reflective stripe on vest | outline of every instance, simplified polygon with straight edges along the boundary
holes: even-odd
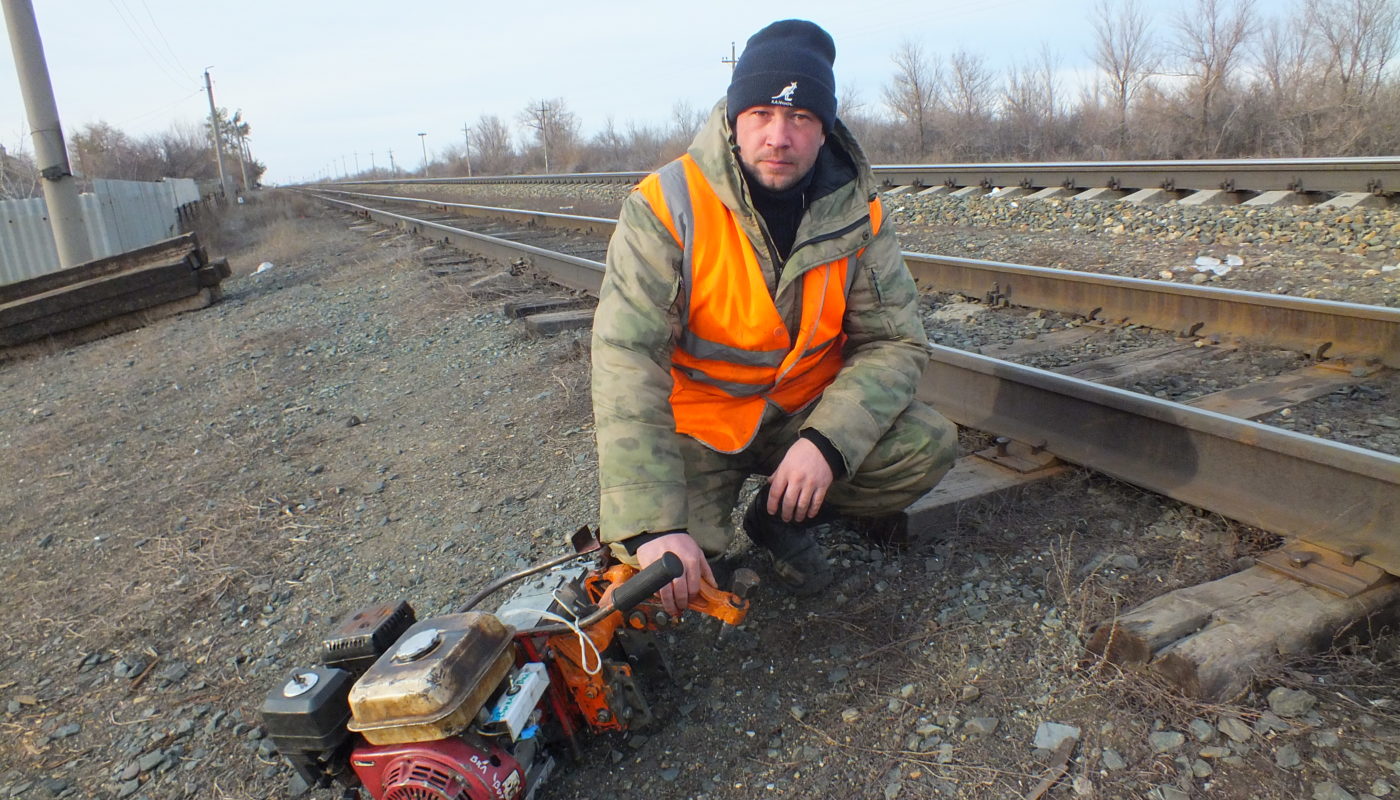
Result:
[[[815,400],[842,368],[843,323],[847,294],[854,276],[845,257],[814,267],[801,277],[801,315],[796,338],[791,335],[770,294],[757,255],[737,216],[724,205],[690,156],[686,154],[640,182],[638,189],[682,251],[680,300],[684,317],[681,336],[672,351],[673,390],[670,398],[678,430],[721,452],[742,452],[756,434],[768,401],[791,414]],[[878,198],[869,202],[872,236],[878,232],[882,214]]]

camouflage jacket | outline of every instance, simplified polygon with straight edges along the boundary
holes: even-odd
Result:
[[[872,239],[868,205],[878,188],[864,155],[839,119],[827,137],[793,247],[785,263],[775,264],[764,223],[754,210],[734,150],[734,141],[721,100],[688,150],[726,206],[738,216],[757,254],[778,309],[793,330],[800,311],[800,276],[813,267],[848,255],[855,273],[847,300],[845,366],[814,404],[806,427],[822,433],[843,456],[847,474],[853,473],[895,418],[909,404],[928,356],[927,340],[918,311],[917,290],[905,264],[888,215]],[[678,301],[682,252],[641,195],[634,191],[625,201],[607,252],[607,265],[592,333],[592,394],[599,458],[601,535],[604,542],[616,542],[641,533],[685,529],[688,520],[685,475],[669,400],[672,385],[670,353],[682,325]]]

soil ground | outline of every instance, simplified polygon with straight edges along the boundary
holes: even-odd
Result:
[[[0,797],[264,798],[285,796],[290,773],[263,740],[257,708],[290,668],[313,663],[321,637],[346,612],[371,602],[409,598],[421,618],[446,611],[496,576],[564,551],[567,534],[596,520],[596,478],[588,394],[587,333],[538,338],[500,314],[500,298],[466,292],[467,281],[502,270],[288,197],[269,198],[237,211],[209,246],[235,266],[222,304],[118,336],[0,367],[0,437],[7,463],[0,499],[0,597],[10,622],[0,633]],[[1400,654],[1395,637],[1341,643],[1316,659],[1273,665],[1250,695],[1217,707],[1186,702],[1136,676],[1085,662],[1082,640],[1089,625],[1164,592],[1231,573],[1270,537],[1097,475],[1075,472],[1016,501],[981,510],[903,551],[875,549],[838,527],[825,534],[845,578],[828,595],[800,600],[764,586],[741,636],[717,645],[713,628],[692,619],[667,638],[677,682],[650,688],[660,721],[649,730],[590,739],[581,762],[564,765],[538,797],[644,796],[733,800],[756,797],[997,798],[1026,796],[1049,766],[1050,754],[1033,743],[1042,722],[1075,726],[1080,736],[1066,775],[1045,797],[1275,798],[1387,796],[1400,781]],[[1266,699],[1278,686],[1305,691],[1309,700],[1289,707]],[[737,553],[771,579],[763,561],[739,545]]]

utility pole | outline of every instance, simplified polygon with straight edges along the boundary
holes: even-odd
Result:
[[[246,165],[248,158],[246,147],[246,140],[240,126],[235,126],[234,131],[238,138],[239,142],[239,162],[243,188],[245,193],[250,192],[252,187],[249,183]]]
[[[214,98],[212,92],[212,84],[208,68],[205,69],[204,76],[210,109],[211,131],[213,139],[219,182],[225,202],[231,201],[226,180],[222,155],[221,133]]]
[[[735,42],[731,41],[731,52],[729,58],[721,58],[721,63],[725,63],[731,65],[731,72],[734,70],[737,64],[737,60],[735,50]]]
[[[392,149],[388,149],[388,156],[390,161],[391,169],[391,177],[397,177],[397,168],[394,161]]]
[[[371,177],[377,177],[375,174],[377,170],[375,159],[375,152],[370,150],[371,170]]]
[[[354,151],[353,155],[355,167],[355,174],[358,175],[360,170],[358,159],[358,151]]]
[[[36,19],[31,0],[2,0],[10,41],[34,143],[36,166],[42,179],[43,192],[61,267],[66,268],[92,260],[92,253],[80,205],[78,188],[72,174]]]
[[[240,131],[239,137],[243,156],[245,162],[252,162],[251,151],[246,138]],[[245,188],[251,189],[252,187],[248,186],[248,180],[246,171],[245,169],[244,176]]]
[[[468,173],[468,177],[472,177],[472,169],[470,151],[471,146],[470,135],[471,127],[465,123],[463,128],[465,143],[465,150],[466,164]]]
[[[426,146],[426,132],[420,132],[417,134],[420,138],[420,144],[422,145],[423,153],[423,166],[424,174],[426,177],[426,172],[428,161]]]

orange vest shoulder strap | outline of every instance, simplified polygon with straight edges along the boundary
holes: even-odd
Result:
[[[871,224],[872,238],[879,233],[883,220],[883,207],[877,193],[871,197],[868,205]],[[857,251],[856,257],[859,258],[863,257],[865,250],[864,246]]]

